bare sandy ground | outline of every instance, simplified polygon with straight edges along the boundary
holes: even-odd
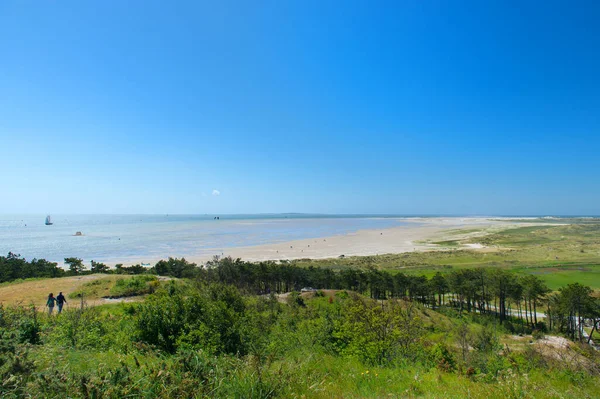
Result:
[[[525,225],[493,218],[409,218],[401,220],[408,225],[398,227],[373,230],[361,230],[354,233],[323,238],[304,239],[281,243],[262,245],[258,246],[217,249],[204,255],[187,258],[188,260],[201,264],[211,259],[216,255],[221,256],[229,256],[249,261],[282,260],[289,260],[307,258],[315,259],[332,258],[342,256],[363,256],[439,249],[439,246],[426,243],[426,241],[441,241],[450,238],[454,239],[461,238],[471,235],[481,235],[491,231]],[[478,231],[462,234],[456,234],[458,229],[473,229]],[[475,249],[483,249],[481,244],[472,244],[468,247]]]

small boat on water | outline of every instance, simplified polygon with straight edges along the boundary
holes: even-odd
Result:
[[[48,214],[45,220],[45,225],[53,225],[53,223],[51,219],[51,216],[49,215]]]

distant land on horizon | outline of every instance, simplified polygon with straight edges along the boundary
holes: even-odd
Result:
[[[47,215],[70,216],[167,216],[182,217],[182,216],[205,217],[218,217],[225,218],[229,217],[238,218],[268,218],[281,217],[304,218],[318,217],[319,218],[367,218],[372,217],[395,218],[433,218],[440,217],[489,218],[497,217],[504,218],[600,218],[600,214],[570,214],[566,213],[558,214],[451,214],[406,213],[313,213],[305,212],[263,213],[152,213],[51,213],[53,212],[45,213],[35,212],[33,213],[1,213],[0,217],[5,216],[45,216]]]

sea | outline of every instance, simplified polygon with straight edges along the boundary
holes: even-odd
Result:
[[[222,254],[229,248],[277,243],[300,239],[327,237],[346,234],[366,229],[383,229],[407,224],[400,215],[321,215],[299,214],[263,214],[259,215],[51,215],[53,225],[44,225],[46,215],[0,215],[0,256],[11,252],[22,256],[27,259],[44,259],[62,264],[65,257],[79,257],[87,263],[93,260],[113,265],[117,263],[142,263],[170,257],[203,257]]]

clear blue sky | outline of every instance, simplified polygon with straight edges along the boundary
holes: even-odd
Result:
[[[0,2],[0,213],[229,213],[288,212],[440,214],[600,214],[600,7],[597,2],[513,1],[208,1],[57,1],[7,0]]]

